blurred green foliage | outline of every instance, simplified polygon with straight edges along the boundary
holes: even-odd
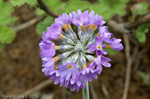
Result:
[[[32,5],[35,5],[37,2],[37,0],[10,0],[10,2],[12,5],[13,6],[20,6],[24,4],[25,3]]]
[[[90,6],[90,5],[88,1],[74,0],[69,0],[65,5],[65,12],[69,13],[73,11],[77,11],[79,8],[82,12],[83,11],[89,8]]]
[[[51,10],[59,14],[62,14],[64,11],[64,7],[65,3],[64,3],[59,0],[44,0],[44,1]]]
[[[0,42],[3,43],[11,43],[15,36],[15,32],[12,28],[8,27],[0,27]]]
[[[103,16],[104,20],[106,20],[106,21],[116,14],[118,14],[122,16],[126,14],[125,7],[126,9],[126,3],[129,1],[127,0],[99,0],[99,1],[94,3],[94,4],[91,5],[90,10],[92,10],[96,11],[94,12]]]
[[[134,22],[137,15],[143,15],[147,13],[148,11],[148,4],[144,2],[140,3],[138,3],[132,6],[131,9],[132,16],[130,17],[129,18],[130,21],[133,22]]]
[[[0,52],[4,46],[1,42],[0,45]]]
[[[3,2],[3,0],[0,0],[0,52],[4,46],[3,43],[11,43],[15,36],[15,32],[12,28],[8,27],[11,26],[17,21],[17,17],[11,16],[11,14],[12,14],[14,10],[11,5],[7,2]]]
[[[36,15],[39,16],[46,14],[42,9],[38,8],[35,10]]]
[[[150,73],[147,73],[140,71],[137,72],[138,74],[141,78],[145,84],[150,85]]]
[[[60,1],[61,0],[44,0],[44,1],[48,6],[51,10],[59,14],[65,13],[69,13],[73,11],[77,11],[79,9],[83,11],[84,10],[88,9],[90,5],[88,1],[74,0],[69,0],[66,2],[65,3]]]
[[[38,23],[37,26],[36,30],[38,34],[43,34],[41,33],[45,32],[47,27],[50,27],[51,24],[54,23],[54,18],[50,17],[46,17],[43,21]]]
[[[11,14],[14,10],[10,4],[5,2],[4,4],[3,0],[0,0],[0,26],[12,25],[17,19],[16,17],[12,17]]]
[[[148,33],[149,28],[148,24],[144,24],[140,25],[137,29],[135,33],[136,33],[135,37],[139,40],[138,41],[142,43],[146,41],[146,33]]]
[[[139,15],[143,15],[147,13],[148,11],[148,4],[144,2],[137,4],[141,7],[140,8],[138,12]]]

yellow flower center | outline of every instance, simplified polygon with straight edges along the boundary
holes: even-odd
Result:
[[[109,43],[108,45],[107,43],[106,48],[111,49],[111,45]]]
[[[102,48],[100,46],[96,46],[98,47],[96,48],[100,50]]]
[[[97,29],[97,25],[91,24],[90,26],[89,24],[89,29],[97,30],[95,29]]]
[[[85,65],[83,65],[83,69],[86,68],[88,67]]]
[[[58,33],[61,34],[60,37],[60,38],[64,38],[64,35],[62,35],[64,34]]]
[[[71,69],[72,69],[72,65],[68,65],[68,68]]]
[[[100,34],[98,32],[97,36],[100,37]]]

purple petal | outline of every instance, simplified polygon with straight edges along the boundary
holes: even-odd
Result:
[[[75,83],[75,79],[71,79],[70,83],[73,84]]]
[[[69,80],[71,76],[71,73],[69,72],[66,77],[66,80]]]
[[[100,37],[96,37],[95,42],[97,45],[101,45],[102,43],[102,38]]]
[[[95,51],[96,49],[96,44],[90,44],[88,45],[89,51]]]

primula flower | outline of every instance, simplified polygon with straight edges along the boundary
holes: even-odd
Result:
[[[99,28],[99,32],[97,36],[100,36],[103,40],[105,42],[110,43],[110,38],[114,35],[111,33],[109,33],[108,28],[107,26],[100,26]]]
[[[72,77],[74,80],[77,76],[78,78],[79,72],[79,71],[75,63],[71,62],[69,63],[65,63],[57,67],[57,68],[59,71],[57,72],[60,72],[61,76],[60,74],[61,78],[65,78],[63,79],[68,80]]]
[[[79,71],[81,72],[81,75],[83,79],[85,82],[86,84],[88,80],[90,83],[92,80],[92,78],[97,79],[97,73],[98,75],[97,71],[98,70],[96,70],[90,66],[87,66],[89,67],[85,67],[83,70]]]
[[[42,72],[51,79],[54,83],[55,84],[60,84],[60,86],[64,86],[63,85],[67,88],[69,87],[71,91],[77,90],[77,92],[80,88],[84,89],[86,83],[92,81],[92,78],[97,79],[99,74],[102,72],[102,66],[107,67],[111,67],[111,64],[109,63],[110,59],[103,56],[107,54],[109,54],[103,49],[110,48],[117,51],[124,49],[123,48],[123,47],[120,39],[117,39],[113,37],[112,38],[113,34],[108,31],[108,27],[106,26],[102,26],[106,23],[103,20],[102,16],[95,14],[94,11],[89,12],[88,10],[87,10],[82,13],[79,9],[77,13],[73,11],[73,12],[68,15],[65,13],[61,15],[57,18],[55,19],[55,23],[48,27],[46,32],[43,33],[42,41],[41,41],[39,45],[41,50],[40,53],[42,60],[43,65],[41,66],[43,67]],[[72,26],[78,28],[76,33],[72,28]],[[98,32],[95,36],[94,34],[95,30],[99,31]]]
[[[42,57],[46,57],[44,56],[49,57],[53,57],[55,54],[55,44],[53,42],[49,41],[42,41],[39,45],[42,50],[41,50],[40,54]]]
[[[58,39],[60,36],[62,31],[61,30],[61,26],[58,24],[52,24],[52,26],[47,28],[47,31],[46,36],[52,39]]]
[[[102,49],[105,48],[105,44],[102,45],[102,41],[103,42],[101,37],[96,37],[95,40],[95,44],[92,44],[88,45],[90,51],[95,51],[96,49],[96,54],[98,55],[102,55],[102,54],[106,55],[108,53]]]
[[[73,79],[74,78],[72,78],[67,81],[66,80],[65,86],[66,88],[70,87],[70,90],[73,91],[76,89],[77,91],[77,93],[80,88],[85,89],[85,86],[82,80],[82,76],[80,74],[79,76]]]
[[[100,69],[102,64],[104,67],[111,67],[111,64],[108,62],[111,61],[110,59],[103,56],[98,56],[94,61],[99,68],[100,65]]]
[[[121,39],[112,38],[110,41],[111,47],[113,49],[117,51],[124,49],[123,48],[122,44],[120,43],[121,41]]]

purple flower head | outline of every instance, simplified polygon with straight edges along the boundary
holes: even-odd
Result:
[[[84,89],[87,82],[91,82],[93,78],[97,79],[99,74],[101,74],[102,70],[102,66],[107,67],[111,67],[111,64],[109,63],[110,59],[106,57],[103,56],[107,54],[109,54],[104,50],[108,48],[111,49],[118,51],[123,49],[123,47],[120,39],[117,39],[113,37],[112,38],[113,34],[108,31],[108,27],[103,25],[106,23],[103,21],[103,17],[99,15],[94,13],[94,11],[89,12],[88,10],[81,12],[81,10],[78,10],[77,13],[73,11],[73,12],[68,15],[65,13],[61,15],[57,18],[55,19],[55,23],[48,27],[46,32],[43,33],[42,40],[39,44],[41,50],[40,53],[42,60],[42,67],[43,67],[42,71],[55,84],[59,84],[61,86],[60,87],[64,85],[67,89],[69,87],[71,91],[79,91],[79,89]],[[73,30],[72,26],[78,27],[77,28],[77,30]],[[98,32],[96,36],[95,37],[94,33],[96,29]]]

